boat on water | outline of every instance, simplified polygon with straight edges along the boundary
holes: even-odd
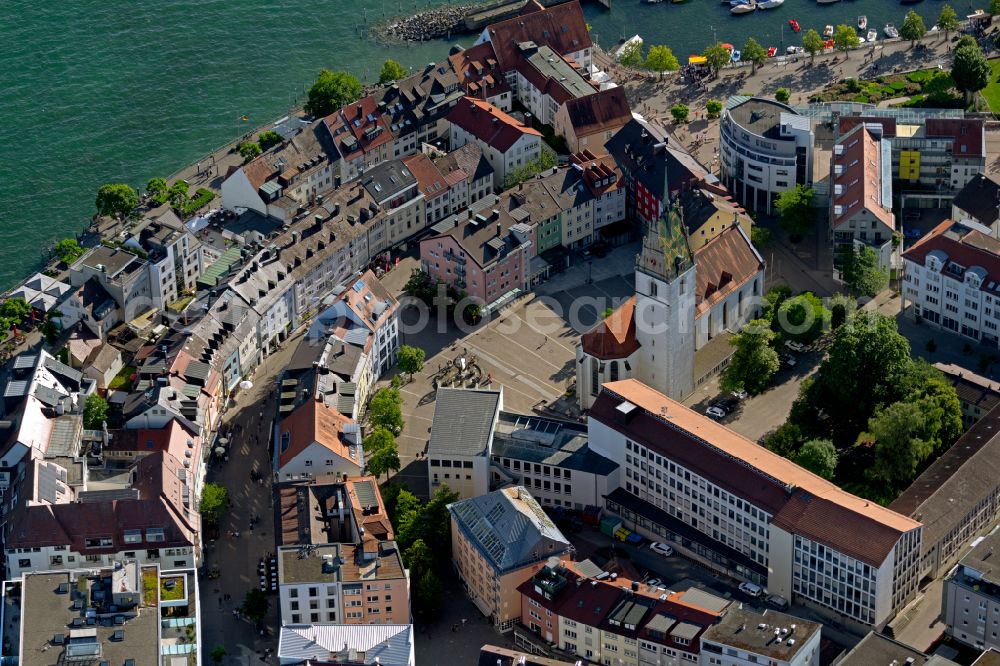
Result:
[[[898,38],[899,34],[893,23],[887,23],[884,27],[883,31],[888,38]]]
[[[817,0],[817,4],[831,4],[841,1],[839,0]]]
[[[735,63],[740,61],[741,59],[741,51],[739,50],[733,50],[731,56],[731,61]]]
[[[833,36],[833,26],[828,24],[824,28],[823,33],[822,33],[824,37],[829,38]]]
[[[783,4],[785,0],[763,0],[758,2],[757,3],[757,9],[764,10],[778,7]]]
[[[866,41],[870,43],[875,42],[878,36],[877,30],[872,29],[868,31],[866,37]]]
[[[757,6],[756,2],[753,0],[748,1],[750,2],[740,2],[734,5],[731,5],[731,14],[737,15],[750,13],[756,10]]]
[[[791,45],[786,48],[786,54],[791,55],[802,53],[804,52],[804,48],[800,46]]]
[[[643,45],[643,39],[637,34],[624,42],[612,52],[612,54],[616,61],[620,60],[624,54],[635,46],[641,49]]]
[[[771,58],[775,57],[777,53],[777,48],[773,46],[772,46],[768,48],[767,53],[767,57]]]
[[[801,29],[799,23],[793,18],[788,20],[789,27],[795,32],[799,32]]]
[[[858,23],[857,23],[859,30],[863,31],[867,29],[868,23],[867,16],[863,15],[858,17]]]
[[[664,2],[664,0],[646,0],[646,3],[649,4],[658,4]]]

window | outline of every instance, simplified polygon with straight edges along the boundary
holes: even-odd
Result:
[[[150,528],[146,530],[146,540],[150,542],[162,541],[165,540],[165,534],[163,528]]]
[[[134,543],[138,543],[142,541],[142,529],[130,529],[124,531],[124,543],[129,544]]]

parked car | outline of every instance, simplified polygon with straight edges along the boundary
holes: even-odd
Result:
[[[742,582],[739,586],[739,590],[745,594],[754,598],[760,597],[764,591],[762,587],[750,582]]]
[[[651,578],[644,582],[651,587],[658,587],[662,585],[663,581],[658,578]]]
[[[805,345],[799,342],[791,340],[786,340],[784,344],[785,347],[795,352],[800,353],[804,352],[806,349]]]
[[[731,394],[735,399],[740,400],[744,400],[748,397],[748,393],[742,389],[736,390],[731,392]]]
[[[721,419],[726,416],[726,412],[720,408],[714,405],[709,407],[705,410],[705,414],[710,417],[714,419]]]
[[[786,610],[790,605],[787,599],[777,594],[771,594],[766,597],[766,602],[770,605],[779,610]]]
[[[665,556],[669,556],[673,554],[673,549],[669,546],[665,544],[658,542],[652,542],[649,546],[650,549],[656,552],[661,555]]]
[[[791,355],[785,354],[779,355],[779,360],[781,367],[788,368],[792,368],[796,366],[797,362]]]
[[[717,401],[712,405],[718,407],[728,414],[734,411],[738,406],[738,400],[731,398],[725,398]]]

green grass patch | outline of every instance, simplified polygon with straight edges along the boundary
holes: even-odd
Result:
[[[156,568],[149,567],[142,570],[142,579],[144,595],[143,596],[144,604],[148,606],[156,606],[158,603],[158,577]]]
[[[992,113],[1000,112],[1000,59],[991,59],[989,62],[991,68],[990,83],[981,92],[981,94],[988,104]]]
[[[871,101],[867,95],[863,94],[859,94],[853,97],[852,101],[862,103],[870,103]]]
[[[132,391],[132,375],[136,373],[136,368],[131,366],[124,366],[109,383],[108,390],[115,390]]]
[[[185,598],[185,589],[184,587],[185,581],[183,576],[172,576],[161,579],[159,587],[160,599],[163,601],[173,601],[180,600]]]
[[[898,92],[906,89],[907,85],[905,81],[893,81],[887,85],[894,91]]]

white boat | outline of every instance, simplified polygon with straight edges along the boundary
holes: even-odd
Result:
[[[878,32],[874,29],[868,31],[866,37],[866,41],[870,43],[877,41]]]
[[[823,31],[823,36],[826,38],[832,38],[834,30],[832,25],[827,24]]]
[[[832,4],[836,2],[838,2],[841,0],[817,0],[817,4]]]
[[[863,15],[858,17],[858,28],[863,31],[867,29],[868,23],[867,16]]]
[[[664,2],[664,0],[646,0],[647,4],[658,4]]]
[[[795,45],[786,47],[786,53],[790,55],[798,54],[804,52],[804,48],[800,46],[793,46]]]
[[[640,48],[643,46],[643,39],[637,34],[627,40],[612,53],[616,61],[620,60],[623,55],[634,45]]]
[[[757,5],[756,2],[751,1],[751,2],[742,3],[732,6],[730,10],[732,14],[743,14],[750,13],[756,10]]]
[[[888,38],[898,38],[899,34],[895,26],[891,23],[887,23],[884,27],[883,31]]]
[[[774,8],[781,6],[784,2],[784,0],[764,0],[757,3],[757,9],[764,10]]]

